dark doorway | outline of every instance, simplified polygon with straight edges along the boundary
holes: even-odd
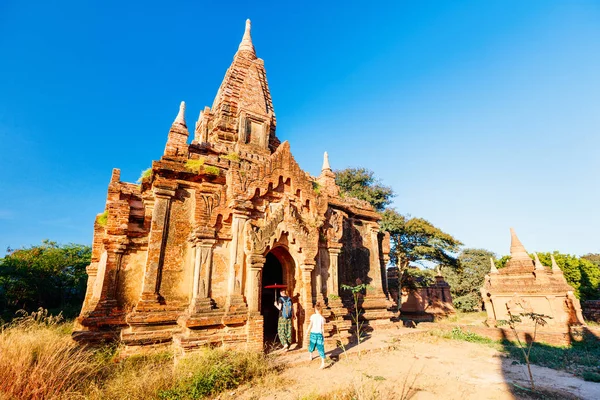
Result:
[[[275,296],[275,289],[264,289],[264,286],[275,284],[280,284],[285,283],[283,280],[283,269],[279,260],[272,253],[268,253],[266,257],[266,261],[263,269],[261,299],[261,313],[264,319],[264,336],[265,344],[273,343],[277,338],[277,329],[279,313],[278,309],[274,306]]]

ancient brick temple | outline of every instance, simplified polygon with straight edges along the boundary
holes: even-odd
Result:
[[[494,326],[497,320],[509,320],[508,310],[514,315],[518,315],[523,312],[533,312],[553,317],[547,320],[551,328],[564,328],[574,325],[584,325],[580,303],[573,293],[573,289],[566,281],[562,272],[552,256],[552,267],[543,267],[536,253],[533,261],[511,227],[511,238],[510,259],[504,268],[497,269],[491,259],[491,270],[486,276],[481,292],[488,316],[487,320],[488,326]],[[525,318],[524,323],[530,322]]]
[[[362,305],[366,323],[375,328],[389,324],[391,315],[385,291],[385,266],[388,260],[389,238],[379,233],[379,215],[367,202],[341,196],[326,154],[320,175],[314,178],[301,169],[292,156],[288,142],[280,143],[276,135],[276,120],[263,61],[256,56],[248,20],[242,41],[219,88],[212,106],[201,111],[190,144],[184,102],[168,134],[164,154],[152,164],[151,173],[138,185],[120,181],[120,170],[114,169],[108,188],[105,213],[97,217],[94,227],[93,252],[85,300],[73,337],[82,342],[117,339],[130,347],[172,343],[186,350],[208,344],[262,349],[265,342],[275,337],[278,314],[273,304],[274,291],[263,287],[273,283],[286,284],[295,304],[294,339],[299,345],[305,341],[302,336],[315,301],[327,301],[326,343],[347,338],[350,326],[339,285],[354,284],[358,278],[370,284]]]

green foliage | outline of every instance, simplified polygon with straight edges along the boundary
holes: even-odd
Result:
[[[199,173],[202,168],[204,164],[204,158],[201,158],[197,159],[188,159],[185,164],[185,167],[189,170],[195,173]]]
[[[98,216],[97,221],[100,226],[105,227],[107,224],[108,215],[108,211],[104,211],[103,213]]]
[[[220,170],[219,168],[214,166],[207,165],[205,166],[204,167],[204,172],[209,175],[217,176],[220,174]]]
[[[435,283],[435,276],[436,274],[434,270],[429,269],[411,268],[406,269],[403,273],[401,279],[401,288],[407,288],[410,290],[415,290],[421,288],[428,287]]]
[[[529,377],[531,385],[531,389],[535,390],[534,378],[531,369],[531,360],[530,356],[533,345],[536,341],[537,327],[547,325],[546,319],[551,319],[552,317],[542,314],[535,313],[530,310],[524,313],[517,315],[513,314],[510,310],[508,312],[509,320],[497,320],[497,326],[508,325],[513,332],[516,338],[518,347],[520,349],[528,368]],[[534,323],[534,329],[533,336],[530,341],[523,343],[519,337],[519,333],[517,330],[517,325],[522,322],[522,317],[530,318]],[[520,304],[524,309],[528,309],[526,305]]]
[[[148,169],[142,171],[140,176],[136,182],[141,184],[144,180],[152,176],[152,168],[148,168]]]
[[[240,158],[239,154],[234,152],[232,152],[224,156],[221,156],[221,158],[229,160],[235,162],[240,162],[241,159]]]
[[[394,196],[393,191],[390,187],[382,185],[379,181],[374,178],[374,173],[368,169],[362,168],[348,168],[343,170],[336,170],[336,183],[340,188],[342,193],[346,196],[352,197],[369,202],[376,210],[383,211],[391,202],[392,197]]]
[[[464,331],[459,327],[455,327],[448,333],[448,338],[455,340],[460,340],[475,343],[482,343],[486,344],[493,343],[493,340],[488,338],[469,331]]]
[[[75,314],[81,306],[85,294],[87,277],[86,268],[91,259],[91,247],[75,244],[59,245],[54,242],[46,240],[40,245],[15,250],[9,249],[5,257],[0,259],[0,310],[3,310],[4,317],[11,318],[18,309],[35,310],[41,307],[48,309],[65,309]]]
[[[582,375],[585,381],[598,382],[600,383],[600,373],[593,372],[589,371],[585,371]]]
[[[321,186],[318,182],[314,181],[312,181],[312,188],[315,194],[318,195],[320,194]]]
[[[600,254],[598,253],[590,253],[580,257],[594,264],[599,267],[600,267]]]
[[[442,267],[442,273],[446,281],[449,283],[454,305],[457,310],[467,312],[480,310],[482,302],[480,290],[484,282],[485,275],[490,271],[490,258],[495,256],[494,253],[484,249],[476,249],[468,248],[462,250],[458,257],[458,268]]]
[[[357,342],[357,345],[360,345],[363,337],[363,331],[362,327],[364,323],[360,317],[361,313],[360,306],[360,301],[363,295],[370,287],[369,285],[361,282],[357,278],[357,284],[354,286],[342,284],[341,287],[342,290],[346,290],[351,292],[353,297],[354,303],[354,310],[351,314],[352,319],[355,326],[355,334]]]
[[[507,263],[510,259],[510,255],[507,255],[503,256],[499,259],[495,260],[496,267],[499,269],[505,267]]]
[[[457,266],[457,258],[452,254],[458,252],[461,242],[433,225],[427,220],[420,218],[409,218],[400,214],[390,207],[383,212],[381,224],[382,230],[389,232],[392,247],[390,254],[391,262],[399,267],[402,272],[407,268],[410,263],[419,263],[426,261],[453,267]]]
[[[182,377],[174,388],[167,390],[159,391],[158,397],[165,400],[196,399],[214,395],[229,389],[232,389],[252,379],[263,376],[269,372],[267,362],[264,355],[258,353],[217,350],[207,350],[195,357],[184,358],[177,367],[176,375]]]

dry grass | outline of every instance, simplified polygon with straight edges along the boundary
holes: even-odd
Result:
[[[208,349],[179,358],[176,364],[171,351],[154,352],[117,361],[119,349],[115,347],[89,348],[80,346],[70,338],[71,324],[62,322],[60,317],[50,317],[44,309],[34,313],[25,315],[0,329],[0,399],[93,399],[182,399],[201,398],[234,388],[241,384],[268,379],[269,375],[276,372],[264,355],[257,353]]]
[[[28,315],[24,315],[9,325],[2,327],[0,335],[0,391],[6,398],[21,399],[44,399],[63,398],[76,393],[81,389],[82,383],[99,373],[102,368],[102,364],[95,354],[77,345],[70,337],[65,330],[65,325],[60,324],[60,318],[49,317],[44,310]]]

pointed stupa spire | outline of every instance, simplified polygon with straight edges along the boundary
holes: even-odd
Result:
[[[511,259],[516,261],[519,260],[532,261],[528,254],[526,250],[520,241],[515,232],[513,228],[510,228],[511,236],[511,244],[510,251]]]
[[[331,171],[331,166],[330,168],[328,153],[326,152],[324,152],[324,158],[322,167],[322,171]]]
[[[185,118],[185,103],[183,100],[180,104],[180,106],[178,114],[174,122],[174,123],[178,123],[183,125],[185,126],[186,125]]]
[[[538,256],[537,253],[534,253],[535,267],[536,270],[543,270],[545,269]]]
[[[241,42],[238,48],[238,53],[241,52],[249,52],[256,59],[256,55],[251,36],[251,23],[250,19],[247,19],[246,22],[245,31]]]
[[[551,253],[551,260],[552,272],[555,273],[562,273],[562,271],[559,267],[553,255]]]
[[[490,271],[490,273],[494,274],[498,274],[499,272],[492,257],[490,257],[491,266]]]

